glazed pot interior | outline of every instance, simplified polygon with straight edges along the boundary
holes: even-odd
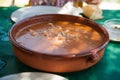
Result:
[[[9,36],[12,43],[13,44],[17,47],[24,49],[30,52],[38,53],[40,52],[36,52],[29,49],[23,46],[19,45],[15,38],[16,35],[19,30],[23,29],[25,27],[39,22],[40,23],[44,22],[57,21],[65,21],[78,23],[83,24],[89,26],[97,31],[101,35],[103,40],[100,46],[96,47],[93,49],[84,53],[78,54],[75,55],[81,56],[85,56],[90,54],[91,53],[96,53],[102,49],[106,46],[109,40],[109,36],[107,31],[100,25],[99,25],[93,21],[91,21],[91,20],[80,17],[73,16],[71,15],[55,14],[50,14],[48,15],[42,15],[36,16],[29,18],[23,20],[14,24],[9,33]],[[56,55],[59,56],[64,56],[62,55]],[[63,55],[66,56],[70,56],[68,55]],[[73,55],[72,53],[71,55]]]

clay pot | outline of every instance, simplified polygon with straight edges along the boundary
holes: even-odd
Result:
[[[47,15],[42,15],[36,16],[29,18],[23,20],[13,25],[9,32],[9,36],[11,43],[12,43],[14,52],[17,58],[25,64],[33,68],[40,70],[51,72],[69,72],[78,71],[89,68],[90,67],[96,64],[102,57],[104,53],[104,49],[107,44],[109,41],[109,36],[107,31],[100,25],[91,20],[80,17],[73,16],[69,15],[53,14],[45,14]],[[39,53],[28,49],[18,44],[18,43],[15,39],[15,35],[18,31],[27,26],[33,24],[37,22],[52,21],[50,20],[55,21],[70,21],[85,24],[83,25],[87,25],[93,28],[100,33],[103,38],[103,43],[102,41],[101,46],[97,46],[99,47],[93,49],[88,52],[87,52],[83,55],[78,54],[72,55],[73,54],[67,55],[51,55]]]

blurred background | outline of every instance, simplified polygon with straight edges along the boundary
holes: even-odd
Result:
[[[17,6],[22,7],[28,5],[29,1],[30,0],[0,0],[0,7],[4,7],[13,6]],[[120,9],[120,0],[103,0],[99,7],[102,9]]]

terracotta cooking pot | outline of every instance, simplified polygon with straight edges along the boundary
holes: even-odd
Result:
[[[42,15],[36,16],[29,18],[23,20],[19,22],[14,24],[10,30],[9,33],[9,38],[12,44],[14,51],[15,54],[17,58],[25,64],[33,68],[40,70],[51,72],[69,72],[78,71],[89,68],[90,67],[94,65],[102,58],[104,51],[105,46],[108,44],[109,40],[109,36],[107,31],[100,25],[91,20],[80,17],[72,16],[72,15],[54,14],[45,14],[47,15]],[[82,24],[87,25],[93,28],[102,36],[103,40],[101,43],[101,45],[96,48],[93,49],[81,55],[80,53],[76,54],[60,55],[55,55],[45,54],[28,49],[27,48],[22,46],[15,40],[15,36],[19,30],[23,29],[25,27],[38,22],[45,22],[47,21],[65,21],[81,23]],[[87,48],[86,49],[87,51]]]

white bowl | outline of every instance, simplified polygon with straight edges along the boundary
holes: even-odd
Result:
[[[104,22],[104,26],[107,30],[110,36],[110,40],[115,41],[120,41],[120,19],[110,19],[108,20],[107,20]]]

